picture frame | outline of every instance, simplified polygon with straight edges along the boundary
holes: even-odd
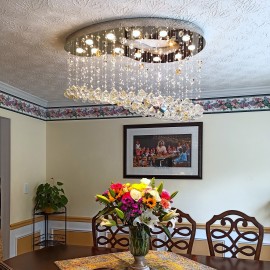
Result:
[[[193,122],[189,123],[152,124],[134,125],[123,125],[124,145],[123,174],[125,178],[150,178],[154,177],[157,179],[202,179],[202,158],[203,136],[203,122]]]

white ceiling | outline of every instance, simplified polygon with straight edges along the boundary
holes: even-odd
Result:
[[[203,30],[206,41],[206,47],[200,54],[203,61],[202,92],[202,97],[217,97],[259,94],[270,94],[270,0],[143,0],[32,0],[0,0],[0,81],[49,102],[48,105],[60,105],[66,103],[63,93],[67,86],[67,54],[64,49],[65,38],[71,33],[81,28],[98,22],[121,18],[144,17],[156,17],[188,20],[196,24]]]

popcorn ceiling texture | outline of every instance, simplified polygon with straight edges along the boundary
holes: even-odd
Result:
[[[139,0],[102,0],[70,0],[66,1],[58,0],[1,0],[0,11],[0,38],[0,61],[1,65],[0,74],[0,81],[15,87],[50,102],[65,101],[63,93],[67,86],[67,66],[66,62],[67,54],[64,49],[65,38],[74,31],[95,23],[122,18],[147,17],[158,17],[187,20],[196,24],[203,30],[206,41],[206,47],[200,54],[203,61],[202,92],[202,97],[216,97],[266,94],[270,94],[270,39],[269,35],[270,19],[270,1],[240,0],[217,1],[213,0],[154,0],[143,1]]]

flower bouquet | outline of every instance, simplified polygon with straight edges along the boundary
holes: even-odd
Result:
[[[177,191],[171,194],[163,188],[163,182],[157,188],[155,185],[155,179],[150,180],[146,178],[142,178],[139,183],[127,183],[123,184],[119,183],[112,183],[107,191],[106,191],[101,195],[96,195],[96,200],[105,206],[98,214],[101,220],[100,226],[117,226],[117,219],[122,222],[123,225],[129,227],[129,245],[130,251],[135,258],[135,264],[133,268],[138,268],[138,265],[143,266],[142,262],[136,262],[136,257],[145,256],[149,249],[149,239],[151,232],[155,225],[159,225],[163,227],[165,233],[170,237],[170,233],[167,227],[157,223],[164,221],[169,221],[174,225],[176,221],[177,214],[176,211],[171,209],[172,199],[177,195]],[[116,219],[106,219],[104,216],[109,214],[118,218]],[[145,266],[140,269],[149,269]]]

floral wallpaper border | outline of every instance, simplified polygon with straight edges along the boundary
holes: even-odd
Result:
[[[47,120],[46,113],[46,108],[23,99],[14,96],[6,93],[2,91],[0,91],[0,108],[8,109],[9,110],[29,116],[43,120]]]
[[[39,119],[46,121],[63,120],[97,119],[115,118],[140,117],[140,116],[132,113],[125,109],[114,105],[94,105],[70,107],[46,108],[6,93],[0,90],[0,108],[6,109]],[[270,95],[259,95],[257,96],[236,97],[226,98],[218,98],[197,100],[196,103],[201,104],[204,108],[204,114],[215,113],[222,113],[250,111],[261,111],[270,110]]]

